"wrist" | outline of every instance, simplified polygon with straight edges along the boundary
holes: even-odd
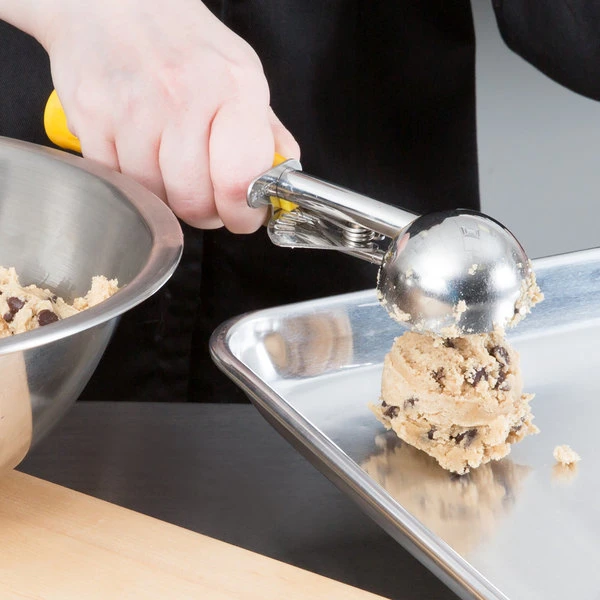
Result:
[[[47,50],[52,38],[51,33],[59,19],[61,11],[60,7],[64,3],[59,0],[0,0],[0,18],[33,37]]]

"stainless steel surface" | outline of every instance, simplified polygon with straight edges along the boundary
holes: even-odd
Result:
[[[6,138],[0,139],[0,265],[15,267],[23,284],[33,283],[50,289],[67,299],[82,295],[89,289],[92,276],[100,274],[118,278],[121,289],[110,299],[75,316],[35,330],[0,340],[0,409],[21,415],[11,421],[12,429],[3,422],[3,439],[12,436],[21,446],[7,457],[0,453],[0,469],[13,467],[32,444],[36,443],[73,403],[95,369],[120,315],[149,297],[165,283],[175,269],[182,251],[182,232],[176,218],[158,198],[133,181],[84,159]]]
[[[246,196],[250,207],[270,205],[274,197],[295,203],[296,207],[293,211],[275,210],[268,224],[268,233],[272,242],[279,246],[291,248],[305,248],[340,251],[379,265],[393,238],[401,228],[412,221],[417,216],[302,173],[300,163],[295,160],[289,160],[274,167],[251,182]]]
[[[347,222],[340,218],[334,219],[328,217],[316,215],[314,211],[299,207],[292,211],[280,211],[276,218],[269,219],[268,228],[268,233],[272,242],[281,247],[296,248],[308,248],[322,250],[336,250],[376,264],[380,265],[389,244],[389,239],[355,223]]]
[[[600,486],[594,463],[600,459],[595,430],[598,419],[600,353],[597,343],[600,329],[600,249],[537,260],[534,264],[546,300],[508,336],[521,356],[526,391],[537,393],[532,405],[541,433],[515,445],[510,456],[461,478],[452,477],[423,454],[396,443],[370,412],[367,405],[378,400],[383,357],[402,328],[391,321],[371,291],[259,311],[224,324],[214,335],[210,345],[217,364],[242,387],[268,420],[375,520],[463,598],[548,600],[570,598],[597,600],[600,587],[600,521],[596,504]],[[552,455],[555,444],[571,444],[584,458],[575,471],[556,468]]]
[[[255,207],[269,203],[269,195],[296,203],[321,215],[329,216],[333,219],[342,218],[356,223],[390,238],[395,237],[399,231],[416,217],[414,213],[397,208],[303,173],[299,161],[286,161],[256,179],[250,186],[248,193],[248,204]],[[267,182],[268,188],[264,187]]]
[[[277,246],[337,250],[381,265],[377,285],[381,301],[392,317],[416,327],[442,334],[453,326],[466,333],[479,333],[493,330],[495,326],[505,327],[514,315],[516,302],[520,299],[524,283],[530,271],[529,260],[520,244],[508,230],[490,217],[474,211],[458,210],[420,216],[377,201],[302,173],[298,161],[286,161],[254,180],[248,189],[248,204],[255,207],[270,203],[272,198],[284,199],[297,205],[295,210],[274,212],[268,226],[270,238]],[[458,310],[461,301],[467,305],[463,310]]]
[[[477,212],[464,210],[426,214],[412,222],[393,242],[379,272],[378,288],[385,306],[392,315],[398,309],[410,316],[409,323],[423,329],[440,333],[453,326],[466,333],[479,333],[493,330],[495,325],[503,327],[513,318],[516,304],[522,293],[522,287],[530,272],[530,262],[523,248],[510,232],[499,223]],[[464,311],[456,311],[459,301],[465,301]]]

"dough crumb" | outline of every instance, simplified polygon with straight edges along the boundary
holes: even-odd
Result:
[[[525,316],[531,312],[532,307],[543,300],[544,296],[537,283],[533,267],[530,260],[529,265],[529,272],[521,286],[520,295],[515,304],[514,315],[512,319],[508,322],[508,327],[513,327],[521,321]]]
[[[453,312],[456,321],[460,320],[461,315],[467,311],[467,306],[465,301],[464,300],[460,300],[455,306]]]
[[[573,450],[569,445],[559,445],[554,448],[553,455],[554,459],[561,465],[571,465],[579,462],[581,458],[578,453]]]
[[[392,315],[395,320],[400,323],[408,322],[412,319],[410,314],[400,310],[397,306],[394,305],[393,308]]]

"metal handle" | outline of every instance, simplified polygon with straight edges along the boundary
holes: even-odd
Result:
[[[258,178],[251,184],[248,195],[249,206],[256,207],[269,203],[272,196],[292,202],[317,214],[339,219],[341,214],[358,224],[377,233],[393,239],[397,236],[400,230],[413,221],[419,215],[381,202],[303,173],[298,161],[286,161]]]
[[[248,191],[248,204],[253,207],[272,204],[273,214],[268,226],[269,235],[274,243],[281,246],[340,250],[376,264],[380,263],[391,240],[395,238],[402,229],[416,218],[415,214],[383,203],[303,173],[300,163],[275,154],[272,168],[252,182]],[[47,135],[58,146],[81,153],[81,146],[78,138],[69,131],[66,116],[57,94],[54,90],[48,99],[44,114],[44,123]]]

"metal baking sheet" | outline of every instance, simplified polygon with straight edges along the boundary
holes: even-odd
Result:
[[[216,363],[244,390],[267,420],[383,527],[462,598],[526,600],[600,599],[600,450],[597,431],[600,420],[600,248],[537,260],[534,266],[546,298],[508,337],[520,353],[526,391],[535,392],[533,411],[541,433],[516,444],[508,458],[479,468],[463,478],[448,474],[426,455],[400,442],[376,420],[367,405],[378,401],[383,358],[403,328],[391,320],[379,305],[373,290],[274,308],[246,315],[223,324],[214,334],[210,345]],[[558,469],[551,453],[557,444],[569,444],[583,457],[576,469]]]

